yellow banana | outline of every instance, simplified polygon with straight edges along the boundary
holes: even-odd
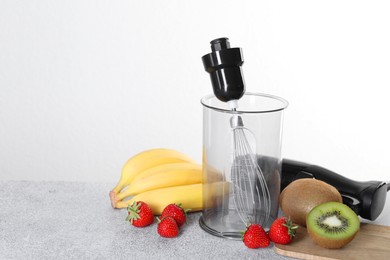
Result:
[[[139,153],[127,160],[124,166],[123,166],[120,179],[116,186],[110,191],[110,198],[112,202],[115,198],[116,194],[122,190],[125,187],[130,184],[133,178],[138,174],[147,169],[158,165],[170,163],[181,162],[190,162],[195,163],[191,158],[184,154],[178,151],[172,149],[160,148],[156,148],[154,149],[150,149]]]
[[[221,201],[216,198],[220,198],[229,191],[229,182],[216,182],[214,183],[210,183],[207,189],[206,197],[203,197],[204,193],[203,188],[204,185],[200,183],[196,184],[177,186],[152,190],[137,195],[126,201],[118,201],[115,206],[117,208],[127,208],[127,206],[135,201],[143,201],[149,205],[155,215],[160,215],[165,207],[169,204],[174,203],[178,204],[181,203],[182,208],[188,209],[192,212],[202,210],[204,203],[209,207],[213,206],[217,203],[221,203]]]
[[[155,189],[176,186],[200,183],[202,182],[202,166],[198,164],[192,163],[176,163],[170,164],[160,165],[149,169],[141,173],[135,177],[129,187],[121,192],[117,194],[116,199],[121,200],[127,197],[131,196],[147,191]]]
[[[152,210],[155,215],[160,215],[167,204],[176,203],[178,204],[181,203],[182,208],[189,209],[192,211],[197,211],[202,209],[202,184],[198,184],[184,185],[152,190],[139,194],[135,196],[129,200],[125,201],[119,201],[115,204],[117,208],[127,208],[127,206],[135,201],[142,201],[146,203],[150,206]]]
[[[132,181],[133,182],[139,181],[141,179],[148,178],[152,176],[157,175],[163,172],[175,171],[196,170],[202,170],[202,166],[200,164],[191,162],[179,162],[177,163],[172,163],[160,165],[147,169],[135,176]]]

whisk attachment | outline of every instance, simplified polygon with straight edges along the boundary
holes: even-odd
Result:
[[[270,194],[265,177],[259,165],[258,165],[255,153],[255,143],[248,141],[248,137],[251,137],[253,141],[254,139],[253,133],[248,129],[244,127],[242,117],[235,114],[230,119],[230,121],[233,133],[233,149],[231,173],[233,200],[237,213],[244,224],[256,223],[264,225],[268,222],[270,216],[271,206],[271,199]]]
[[[232,115],[230,121],[233,142],[232,153],[232,158],[230,170],[230,177],[232,184],[232,199],[237,213],[242,222],[246,225],[250,223],[257,223],[262,225],[266,225],[270,217],[271,207],[271,201],[270,194],[265,177],[257,161],[256,148],[256,140],[253,134],[249,129],[245,128],[243,120],[238,109],[238,102],[245,92],[245,86],[244,79],[241,67],[244,61],[241,48],[230,48],[229,38],[219,38],[210,42],[212,52],[203,56],[202,59],[205,70],[210,74],[214,95],[221,101],[227,103]]]

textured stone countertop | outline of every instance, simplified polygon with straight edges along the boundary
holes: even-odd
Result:
[[[274,259],[289,259],[275,254],[272,246],[266,249],[248,249],[241,242],[215,237],[203,231],[198,224],[200,213],[191,213],[187,223],[181,230],[180,234],[177,238],[171,239],[162,238],[157,234],[156,223],[146,228],[135,228],[125,221],[126,210],[113,210],[109,203],[108,193],[114,184],[94,183],[58,182],[4,181],[0,181],[0,259],[205,259],[257,259],[261,258]],[[384,211],[375,223],[390,225],[390,205],[387,201]]]

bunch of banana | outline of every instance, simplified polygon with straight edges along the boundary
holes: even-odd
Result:
[[[194,211],[202,209],[202,166],[184,154],[172,149],[159,148],[144,151],[134,156],[127,161],[122,169],[122,173],[119,182],[110,192],[111,205],[115,208],[124,208],[134,201],[143,201],[149,204],[155,214],[161,213],[161,208],[171,203],[181,203],[183,207],[192,209]],[[132,198],[129,200],[125,199]]]

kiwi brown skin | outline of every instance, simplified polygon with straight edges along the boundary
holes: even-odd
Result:
[[[315,215],[310,212],[307,216],[307,230],[312,240],[318,245],[324,248],[333,249],[338,249],[343,247],[352,241],[360,230],[360,221],[357,215],[346,205],[339,203],[329,202],[331,203],[324,203],[317,206],[312,210],[319,209],[324,212],[327,212],[327,205],[332,205],[332,211],[336,209],[340,212],[343,217],[348,218],[348,223],[350,223],[349,230],[350,236],[342,238],[337,236],[337,232],[333,237],[324,237],[315,230],[320,228],[314,224],[309,219],[311,216],[313,219],[317,219],[310,215]],[[354,222],[355,226],[351,223]],[[356,228],[352,228],[353,225]]]
[[[290,217],[294,223],[306,227],[306,217],[309,212],[316,206],[323,203],[328,202],[342,202],[342,197],[338,190],[334,187],[322,181],[314,179],[304,178],[306,179],[299,179],[292,182],[281,192],[279,200],[279,204],[281,209],[285,215]]]

